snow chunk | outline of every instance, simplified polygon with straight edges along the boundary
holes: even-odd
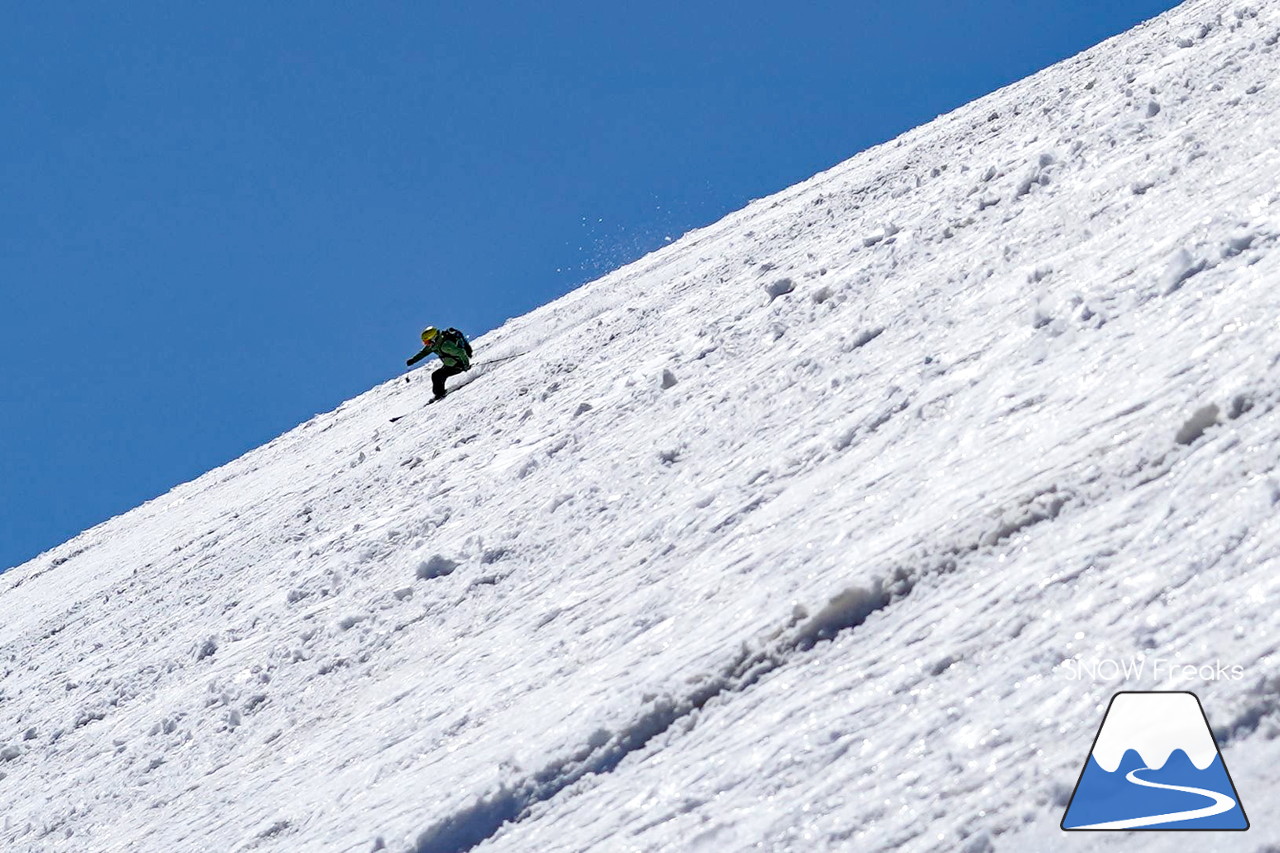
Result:
[[[1202,40],[1208,36],[1212,29],[1210,25],[1206,23],[1199,26],[1196,30],[1183,33],[1176,41],[1177,46],[1184,49],[1193,47],[1197,42]]]
[[[851,352],[866,345],[882,335],[885,330],[884,326],[877,326],[867,329],[863,329],[846,342],[842,343],[841,350],[845,352]]]
[[[339,620],[337,624],[340,629],[344,631],[349,630],[369,617],[364,614],[348,614]]]
[[[796,637],[797,648],[810,647],[820,641],[832,639],[842,631],[859,626],[873,613],[884,608],[889,602],[889,596],[877,580],[870,587],[852,586],[838,593],[817,613],[798,629]]]
[[[1258,236],[1255,232],[1247,230],[1238,230],[1227,238],[1226,244],[1222,250],[1222,257],[1229,258],[1238,255],[1252,248],[1254,243]]]
[[[1161,276],[1160,280],[1164,294],[1169,295],[1181,288],[1185,281],[1203,270],[1206,265],[1204,261],[1194,259],[1190,252],[1184,248],[1178,250],[1170,260]]]
[[[834,295],[834,291],[829,285],[822,285],[815,289],[811,294],[811,300],[819,305],[829,300]]]
[[[790,293],[794,291],[795,287],[794,281],[790,278],[781,278],[763,286],[771,301],[779,297]]]
[[[1190,445],[1203,436],[1206,430],[1218,423],[1219,407],[1215,404],[1210,404],[1199,409],[1181,426],[1175,437],[1175,441],[1181,445]]]
[[[427,580],[449,575],[458,567],[459,563],[436,553],[418,565],[417,574],[418,579]]]
[[[218,645],[216,637],[211,636],[204,639],[197,648],[194,653],[195,660],[200,661],[213,656],[218,651]]]
[[[894,222],[889,222],[881,228],[865,237],[862,242],[865,247],[871,247],[876,245],[881,242],[892,238],[899,233],[901,229]]]

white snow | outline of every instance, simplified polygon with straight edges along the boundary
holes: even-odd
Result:
[[[1216,850],[1258,851],[1280,843],[1273,794],[1280,782],[1279,572],[1280,190],[1280,2],[1199,0],[737,213],[477,340],[478,361],[521,352],[430,409],[425,373],[388,382],[245,456],[0,576],[0,842],[11,851],[351,851],[754,850],[1061,851],[1059,823],[1110,697],[1120,689],[1194,690],[1203,702],[1253,829],[1196,838]],[[1185,850],[1180,833],[1072,836],[1072,849]],[[1079,663],[1138,658],[1200,668],[1147,667],[1141,682],[1079,677]]]

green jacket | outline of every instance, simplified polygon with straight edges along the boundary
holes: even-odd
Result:
[[[464,341],[455,341],[446,339],[446,335],[440,334],[432,344],[423,348],[418,354],[407,360],[406,365],[411,366],[433,354],[437,355],[445,366],[458,368],[465,371],[470,369],[470,359]]]

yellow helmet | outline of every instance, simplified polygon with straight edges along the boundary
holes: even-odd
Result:
[[[438,334],[438,330],[434,326],[430,326],[423,330],[421,337],[424,344],[430,346]]]

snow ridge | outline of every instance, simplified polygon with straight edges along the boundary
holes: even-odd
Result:
[[[921,566],[890,568],[866,586],[857,585],[841,590],[812,615],[798,605],[785,623],[754,643],[744,645],[716,675],[701,679],[690,692],[678,698],[660,696],[616,732],[598,728],[579,751],[527,776],[508,781],[468,805],[434,823],[418,837],[412,853],[463,853],[479,846],[513,824],[529,817],[535,806],[548,801],[577,784],[586,776],[612,773],[626,758],[641,754],[655,741],[679,736],[697,724],[697,715],[711,702],[725,703],[780,669],[801,663],[803,655],[820,643],[829,642],[859,627],[871,616],[910,594],[915,586],[931,575],[956,571],[963,556],[1001,544],[1039,523],[1055,520],[1067,501],[1053,489],[1018,503],[1014,509],[1000,514],[993,528],[989,519],[978,519],[972,530],[972,542],[937,549],[932,558],[920,553]],[[945,658],[933,667],[936,675],[957,661]]]
[[[742,692],[768,674],[789,663],[792,657],[863,623],[868,616],[888,605],[891,597],[880,589],[850,588],[831,600],[821,611],[798,625],[792,624],[789,636],[767,650],[751,651],[744,647],[733,661],[717,676],[706,680],[677,702],[666,698],[655,700],[643,714],[628,723],[617,734],[600,728],[591,735],[585,747],[571,757],[540,770],[512,786],[505,785],[462,810],[443,818],[419,836],[413,853],[461,853],[474,849],[506,826],[528,816],[533,806],[551,799],[589,775],[610,774],[626,757],[642,751],[652,742],[680,726],[693,726],[691,718],[713,700],[723,700],[729,694]],[[796,622],[806,616],[801,609],[795,616]]]

